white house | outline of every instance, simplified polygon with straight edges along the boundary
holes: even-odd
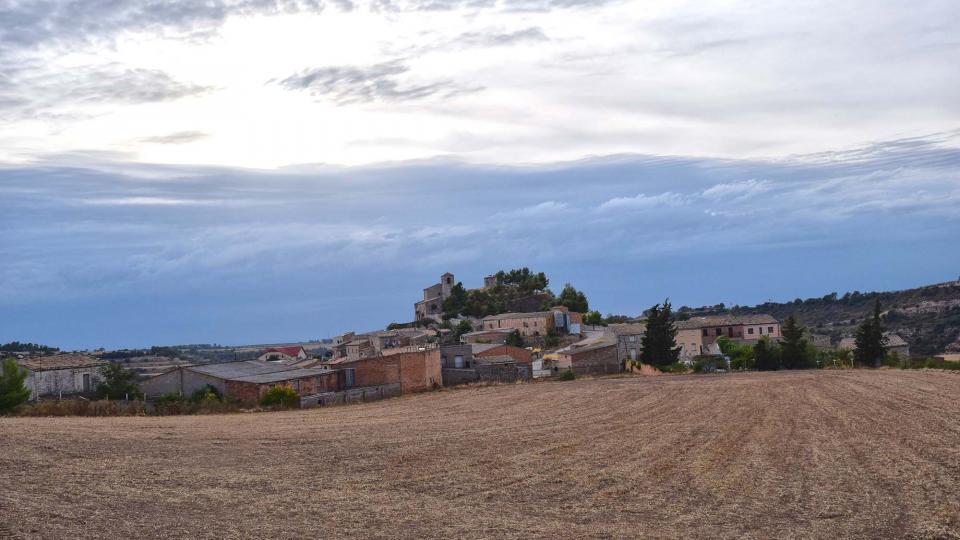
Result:
[[[88,355],[80,354],[57,354],[59,355],[29,357],[17,360],[17,364],[29,372],[23,384],[31,390],[30,400],[34,400],[40,397],[56,397],[81,394],[89,394],[94,392],[97,384],[103,380],[101,368],[108,363]]]

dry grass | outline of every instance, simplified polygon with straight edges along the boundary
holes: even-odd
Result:
[[[954,373],[863,370],[587,380],[565,383],[493,386],[442,392],[345,407],[291,412],[178,417],[60,418],[0,418],[0,537],[9,529],[24,537],[424,537],[447,538],[769,537],[957,538],[960,528],[960,375]]]

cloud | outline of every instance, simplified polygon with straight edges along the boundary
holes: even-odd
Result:
[[[448,98],[460,94],[476,92],[481,88],[461,86],[447,79],[424,84],[403,84],[398,78],[409,73],[410,69],[400,59],[368,66],[336,66],[307,69],[281,80],[279,84],[287,90],[306,91],[314,96],[329,99],[339,104],[347,104],[377,102],[397,102],[418,100],[437,95]]]
[[[540,42],[549,41],[549,39],[542,29],[538,27],[530,27],[514,31],[499,31],[493,30],[469,32],[462,33],[448,44],[454,45],[476,47],[486,47],[507,46],[527,42]]]
[[[648,195],[641,193],[632,197],[616,197],[608,200],[599,205],[598,210],[627,210],[650,209],[661,209],[679,206],[685,204],[685,198],[681,194],[670,192],[667,192],[655,195]]]
[[[729,183],[717,184],[703,191],[702,196],[706,198],[715,199],[720,199],[734,197],[749,197],[770,190],[772,186],[770,182],[762,180],[749,179],[747,180]]]
[[[186,144],[198,141],[209,137],[209,134],[199,131],[181,131],[164,135],[142,138],[141,142],[156,144]]]
[[[78,107],[95,107],[105,105],[131,105],[172,101],[188,97],[198,96],[210,91],[210,87],[179,81],[161,70],[127,67],[117,63],[76,67],[66,72],[50,72],[41,67],[26,65],[10,71],[0,82],[0,117],[13,118],[26,118],[63,112],[70,114],[84,114],[71,111]]]

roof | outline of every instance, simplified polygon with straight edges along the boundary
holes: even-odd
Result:
[[[615,324],[611,324],[606,327],[606,330],[610,333],[614,335],[641,334],[645,334],[646,325],[641,323],[630,324],[624,323],[619,323]]]
[[[886,332],[883,334],[886,339],[885,346],[889,348],[894,347],[906,347],[910,345],[899,335],[893,332]],[[842,338],[837,348],[853,350],[856,348],[856,339],[853,337]]]
[[[565,348],[555,351],[556,354],[573,355],[596,350],[608,347],[615,347],[617,342],[611,341],[604,336],[599,338],[589,338],[573,344]]]
[[[539,311],[541,312],[512,313],[504,313],[496,315],[490,315],[483,318],[484,321],[489,320],[509,319],[526,318],[534,318],[553,317],[554,313],[553,311]]]
[[[515,329],[503,328],[494,329],[482,330],[475,331],[464,334],[461,336],[470,336],[487,334],[494,333],[498,333],[509,334],[517,330]]]
[[[503,346],[499,344],[476,343],[472,343],[474,344],[470,344],[473,354],[479,354],[487,350]]]
[[[279,372],[254,375],[232,378],[231,380],[235,381],[262,384],[283,381],[320,375],[330,373],[335,373],[335,371],[328,368],[306,368],[302,369],[296,369]]]
[[[770,315],[763,314],[738,316],[728,315],[721,315],[698,317],[694,317],[688,320],[675,322],[678,329],[693,329],[706,327],[723,326],[751,325],[770,324],[779,324],[778,320]]]
[[[514,363],[518,363],[515,359],[509,356],[503,355],[493,355],[491,356],[481,357],[477,357],[473,360],[477,363],[482,364],[491,364]]]
[[[302,346],[288,346],[284,347],[273,347],[265,349],[262,354],[270,353],[275,352],[281,353],[290,356],[298,356],[301,351],[304,350]]]
[[[233,362],[203,365],[186,368],[192,371],[203,374],[222,379],[233,379],[241,377],[286,371],[294,369],[287,365],[280,363],[253,361],[242,361],[238,362]]]
[[[32,371],[42,371],[62,369],[98,367],[109,363],[86,354],[56,354],[58,355],[30,357],[16,361],[20,366]]]

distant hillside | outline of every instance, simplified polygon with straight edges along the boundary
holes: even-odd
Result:
[[[960,353],[960,280],[900,291],[863,293],[856,291],[843,294],[832,293],[819,298],[798,299],[784,303],[769,302],[755,306],[734,306],[726,309],[723,305],[707,308],[682,308],[677,312],[681,317],[720,313],[741,314],[767,313],[781,320],[793,314],[814,333],[828,335],[835,344],[843,337],[852,335],[859,323],[871,312],[874,302],[879,299],[884,313],[885,328],[897,332],[910,343],[912,353],[928,355],[937,354],[947,351]]]

